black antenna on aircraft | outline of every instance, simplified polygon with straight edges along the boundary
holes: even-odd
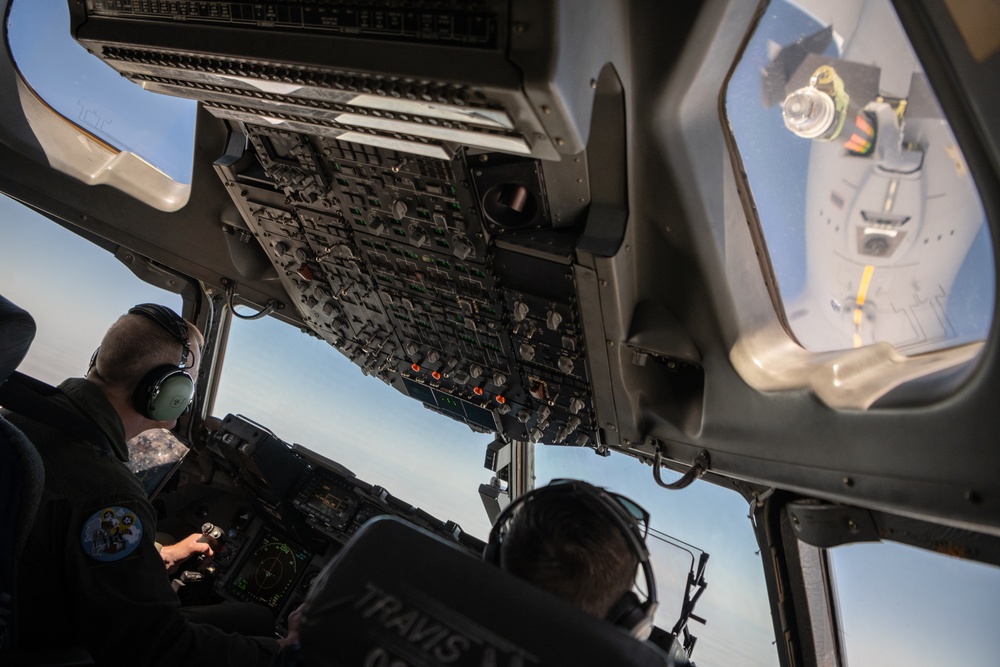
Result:
[[[679,639],[689,658],[698,639],[689,632],[688,621],[693,620],[705,625],[707,620],[694,614],[694,608],[707,586],[704,576],[709,554],[702,552],[699,558],[697,568],[689,572],[680,616],[672,631],[673,636],[678,638],[683,637]]]
[[[697,547],[651,527],[649,531],[651,536],[678,549],[687,553],[690,557],[690,565],[681,604],[680,614],[670,633],[670,637],[683,647],[685,655],[689,658],[698,639],[689,632],[689,621],[693,620],[703,624],[707,624],[707,620],[694,614],[694,609],[707,586],[704,575],[710,555]]]

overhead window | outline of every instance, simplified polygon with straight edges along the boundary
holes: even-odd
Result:
[[[73,39],[70,32],[68,3],[64,0],[14,0],[5,26],[10,50],[22,76],[35,93],[51,108],[85,132],[120,151],[135,154],[179,183],[191,183],[196,102],[152,93],[130,82],[89,53]]]
[[[841,3],[776,0],[767,7],[726,87],[725,110],[759,224],[759,242],[767,251],[768,268],[791,334],[809,351],[843,350],[885,341],[909,356],[985,339],[991,322],[995,271],[985,214],[966,161],[889,0],[853,0]]]

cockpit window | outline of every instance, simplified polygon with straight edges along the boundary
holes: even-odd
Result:
[[[25,81],[53,109],[69,121],[118,150],[134,153],[180,183],[191,183],[196,103],[190,100],[154,94],[128,81],[95,57],[89,55],[70,35],[68,3],[64,0],[14,0],[11,5],[6,30],[10,51]]]
[[[856,544],[838,547],[828,552],[836,595],[835,602],[846,663],[854,667],[895,664],[918,664],[926,662],[930,651],[945,649],[950,663],[958,665],[995,665],[1000,645],[994,622],[1000,615],[1000,568],[893,543]]]
[[[372,376],[364,376],[359,368],[326,342],[304,335],[300,330],[270,318],[251,321],[235,320],[230,330],[223,369],[213,411],[220,418],[229,413],[240,414],[270,429],[282,441],[298,443],[352,470],[361,480],[384,487],[393,495],[441,519],[455,521],[466,532],[485,540],[491,526],[478,493],[479,484],[489,481],[491,473],[483,465],[486,447],[494,435],[474,433],[465,425],[431,411]]]
[[[141,281],[124,265],[114,260],[109,252],[70,232],[10,198],[0,195],[0,279],[0,294],[31,314],[37,325],[35,338],[18,370],[47,383],[57,384],[68,377],[81,377],[88,371],[88,362],[110,325],[134,305],[149,302],[161,304],[180,312],[183,306],[181,296]],[[44,253],[43,267],[32,257]]]
[[[767,7],[727,85],[725,108],[789,329],[802,346],[813,351],[843,350],[886,340],[908,356],[985,339],[992,318],[994,261],[984,212],[965,159],[889,0],[852,0],[840,3],[776,0]]]

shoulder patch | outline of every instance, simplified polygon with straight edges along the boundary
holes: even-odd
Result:
[[[94,513],[84,523],[81,534],[81,544],[85,554],[94,560],[102,562],[111,562],[120,560],[132,554],[139,546],[143,532],[143,527],[137,515],[130,509],[118,506],[111,506]]]

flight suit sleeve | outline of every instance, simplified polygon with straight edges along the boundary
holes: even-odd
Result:
[[[68,510],[66,523],[67,566],[75,575],[76,589],[69,600],[86,647],[98,664],[198,664],[251,666],[271,664],[280,648],[274,638],[256,638],[224,633],[215,627],[188,622],[181,613],[179,601],[171,586],[165,566],[154,544],[155,519],[151,505],[145,499],[128,495],[111,494],[93,498]]]

